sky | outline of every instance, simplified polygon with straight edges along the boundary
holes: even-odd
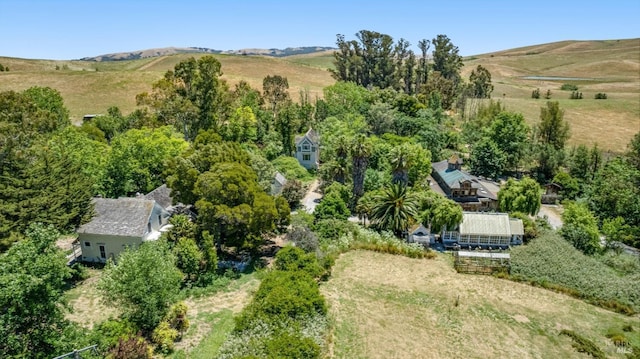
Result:
[[[211,0],[207,1],[131,0],[0,0],[0,56],[39,59],[69,60],[112,53],[167,47],[202,47],[220,50],[234,50],[246,48],[278,48],[308,46],[335,46],[336,34],[342,34],[350,41],[359,30],[371,30],[390,35],[396,40],[403,38],[415,46],[421,39],[433,39],[439,34],[447,35],[463,57],[525,46],[565,40],[599,40],[640,38],[640,0],[579,1],[567,0],[453,0],[338,1],[334,0],[306,1]]]

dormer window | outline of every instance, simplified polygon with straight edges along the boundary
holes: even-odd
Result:
[[[303,151],[308,151],[310,150],[310,146],[308,144],[304,144],[303,147]]]

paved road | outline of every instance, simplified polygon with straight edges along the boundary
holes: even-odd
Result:
[[[559,210],[561,210],[561,207],[557,205],[550,205],[542,204],[539,212],[537,217],[544,217],[546,216],[549,223],[553,229],[559,229],[563,224]]]
[[[321,198],[322,198],[322,194],[320,193],[318,188],[319,186],[319,181],[316,179],[310,184],[306,194],[302,201],[304,208],[308,213],[313,213]]]

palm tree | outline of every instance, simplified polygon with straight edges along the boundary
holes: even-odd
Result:
[[[392,182],[401,184],[405,186],[408,184],[409,180],[408,173],[413,161],[413,157],[409,146],[402,144],[391,149],[389,153],[389,161],[391,165],[392,175]]]
[[[373,209],[374,201],[374,197],[373,192],[367,192],[359,199],[355,208],[355,212],[360,220],[362,221],[362,225],[366,227],[368,221],[371,215]]]
[[[407,186],[398,183],[394,183],[384,189],[382,193],[374,198],[374,202],[371,214],[371,223],[377,228],[383,230],[392,230],[397,237],[401,237],[405,233],[407,229],[414,221],[418,214],[419,201],[416,195],[408,191]]]

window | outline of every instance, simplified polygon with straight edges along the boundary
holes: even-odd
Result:
[[[84,244],[85,247],[90,247],[91,245],[91,243],[87,241],[85,241]]]
[[[316,151],[316,147],[314,146],[313,145],[311,149],[313,153],[314,152]]]
[[[303,161],[310,161],[310,155],[308,154],[303,154]]]
[[[301,152],[301,147],[299,146],[297,146],[297,151],[300,152]]]
[[[106,259],[106,252],[105,247],[104,245],[100,245],[99,248],[100,252],[100,256],[102,259]]]
[[[158,215],[158,226],[161,226],[162,222],[162,218],[161,215]]]
[[[303,151],[308,151],[310,150],[310,146],[308,144],[304,144],[303,147]]]
[[[150,220],[147,224],[147,232],[151,232],[152,226],[151,228],[151,223]]]

